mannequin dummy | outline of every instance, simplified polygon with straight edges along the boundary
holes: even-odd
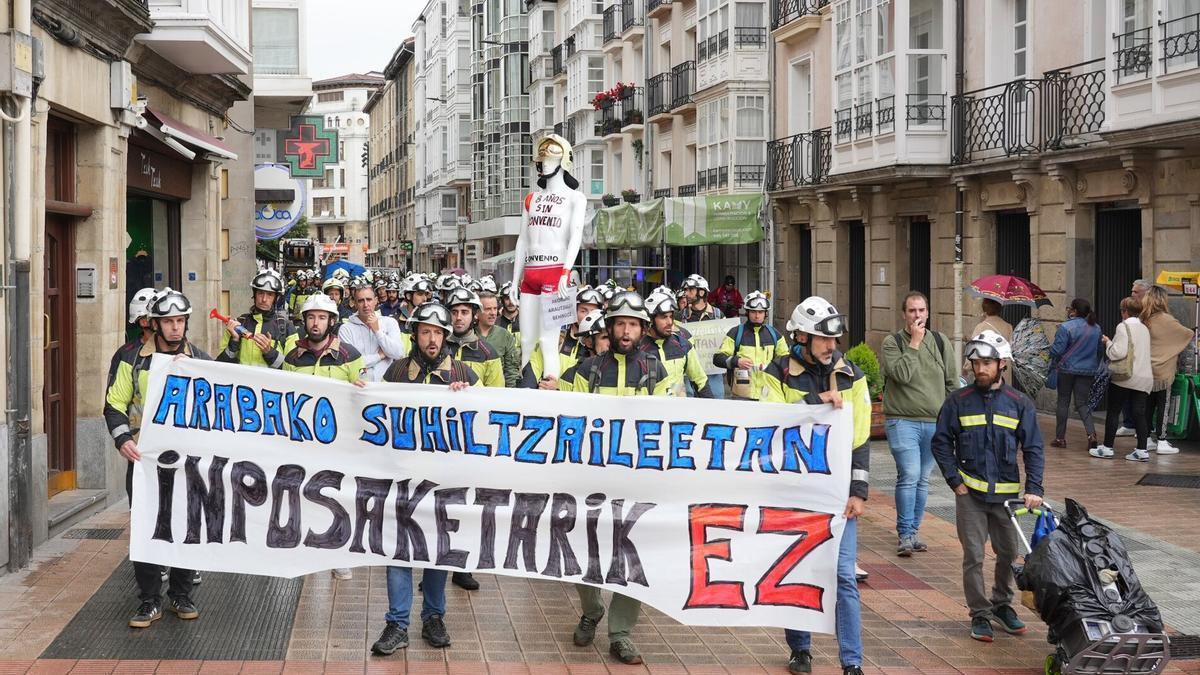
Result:
[[[539,178],[538,189],[526,195],[521,215],[521,228],[515,251],[514,266],[514,283],[510,292],[511,299],[520,306],[521,325],[522,367],[529,361],[536,346],[540,346],[544,362],[543,376],[558,378],[560,374],[558,352],[559,333],[543,330],[540,296],[545,293],[558,293],[559,297],[565,297],[571,271],[582,242],[586,199],[577,189],[579,184],[568,172],[572,167],[571,145],[558,135],[549,135],[538,143],[534,159]]]

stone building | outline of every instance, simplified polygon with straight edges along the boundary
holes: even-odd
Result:
[[[385,84],[373,93],[363,111],[370,116],[369,127],[371,131],[368,153],[369,208],[368,213],[369,246],[366,261],[369,266],[412,269],[414,244],[413,128],[412,109],[413,58],[414,38],[408,38],[397,49],[383,72]]]

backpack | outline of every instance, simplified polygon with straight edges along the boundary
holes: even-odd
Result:
[[[737,353],[740,348],[745,326],[747,322],[742,322],[738,327],[734,340],[734,350],[732,358],[728,362],[725,377],[725,382],[728,387],[732,388],[733,384],[734,372],[736,368],[737,358]],[[772,340],[772,344],[777,343],[781,336],[777,330],[770,324],[764,323],[762,327],[766,328]]]
[[[943,336],[939,332],[929,329],[928,332],[932,334],[936,343],[941,360],[943,370],[945,370],[945,345]],[[896,332],[891,336],[895,341],[898,348],[903,352],[904,342],[902,336],[902,332]]]

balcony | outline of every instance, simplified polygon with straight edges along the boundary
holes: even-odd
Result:
[[[649,79],[646,87],[647,97],[647,115],[651,121],[659,121],[655,119],[661,116],[665,119],[669,119],[669,115],[671,108],[671,87],[672,75],[668,71],[654,76]]]
[[[605,137],[620,133],[622,124],[617,115],[617,103],[614,99],[606,98],[600,102],[598,120],[595,124],[594,129],[594,135],[597,137]]]
[[[207,0],[148,0],[148,6],[154,27],[150,32],[139,35],[136,39],[184,71],[194,74],[250,74],[252,59],[250,49],[250,8],[247,2],[214,3]]]
[[[644,25],[644,19],[638,15],[637,9],[636,0],[621,0],[621,14],[622,20],[621,24],[623,33],[636,28],[641,29]],[[636,37],[639,32],[636,31],[631,37]]]
[[[724,166],[697,171],[697,179],[696,188],[698,192],[702,192],[727,187],[729,182],[729,167]]]
[[[665,16],[669,15],[672,5],[672,0],[647,0],[646,5],[646,19],[656,18],[661,15]]]
[[[670,106],[672,111],[681,112],[683,108],[690,106],[689,110],[695,108],[693,97],[696,91],[696,61],[687,61],[673,67],[671,71],[671,101]]]
[[[726,29],[703,40],[697,42],[697,61],[702,63],[728,51],[729,43],[729,31]]]
[[[765,49],[767,45],[767,29],[759,27],[735,27],[734,32],[734,45],[738,48],[752,48]]]
[[[668,198],[672,196],[672,190],[669,186],[668,188],[663,188],[655,189],[652,194],[652,198]]]
[[[829,4],[830,0],[773,0],[772,6],[773,12],[771,28],[776,30],[794,21],[807,17],[817,17],[821,9]],[[819,25],[819,20],[815,23]]]
[[[733,168],[734,185],[738,187],[753,186],[758,187],[762,186],[766,168],[765,165],[759,164],[746,165],[736,164]]]
[[[907,94],[905,115],[906,129],[925,128],[934,128],[944,130],[946,123],[946,94]]]
[[[556,78],[561,75],[565,74],[563,65],[562,44],[554,47],[550,50],[551,60],[551,75]]]
[[[620,39],[623,28],[620,21],[621,5],[614,4],[604,9],[602,16],[602,27],[603,43],[606,48],[609,43]]]
[[[633,127],[640,128],[644,123],[644,87],[626,87],[619,100],[622,131],[637,131]]]
[[[1028,155],[1082,145],[1094,140],[1105,120],[1105,80],[1104,59],[1091,61],[1046,72],[1042,79],[1020,79],[952,97],[951,116],[953,125],[958,129],[951,159],[953,164],[960,165],[990,159]]]
[[[765,189],[770,192],[818,185],[828,180],[831,162],[830,128],[824,128],[768,142],[767,151],[768,163]]]
[[[692,197],[696,196],[697,189],[695,184],[687,184],[679,186],[679,197]]]
[[[1147,27],[1114,36],[1114,51],[1110,65],[1113,77],[1108,108],[1110,116],[1105,129],[1117,132],[1147,126],[1156,126],[1193,119],[1200,114],[1200,14],[1190,14],[1159,22],[1155,27]]]
[[[576,36],[571,34],[563,44],[564,50],[564,59],[569,59],[577,53],[576,40]]]

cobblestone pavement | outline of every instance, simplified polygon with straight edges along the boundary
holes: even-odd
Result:
[[[447,651],[427,648],[414,626],[412,647],[387,659],[369,656],[369,647],[383,626],[386,597],[383,568],[358,569],[352,581],[334,582],[327,573],[307,576],[294,612],[278,618],[291,632],[274,661],[241,661],[235,652],[218,661],[136,660],[60,660],[40,658],[113,573],[128,554],[128,513],[116,506],[76,527],[123,529],[118,540],[56,538],[37,549],[32,567],[0,578],[0,673],[385,673],[786,673],[787,650],[780,630],[771,629],[728,629],[683,626],[647,607],[632,637],[645,656],[646,666],[627,667],[611,660],[603,636],[593,648],[575,648],[569,636],[579,613],[577,596],[570,585],[481,575],[482,589],[470,593],[450,587],[447,622],[454,643]],[[922,536],[932,550],[904,560],[894,556],[894,465],[884,442],[873,448],[872,497],[860,528],[860,562],[872,575],[862,587],[864,641],[867,673],[972,673],[981,674],[1038,673],[1048,652],[1044,625],[1024,608],[1018,609],[1031,629],[1022,637],[999,636],[990,646],[969,639],[960,583],[961,554],[955,534],[952,495],[935,474]],[[1186,446],[1183,453],[1142,464],[1089,458],[1077,424],[1070,431],[1071,449],[1047,449],[1047,497],[1057,506],[1070,495],[1124,536],[1141,578],[1173,631],[1200,635],[1200,490],[1136,485],[1145,473],[1200,474],[1200,447]],[[817,673],[839,673],[832,637],[818,636],[814,648]],[[220,579],[201,585],[195,596],[203,616],[186,629],[204,631],[206,591],[212,598]],[[1177,660],[1167,671],[1200,674],[1200,660]],[[170,615],[148,630],[160,630],[177,619]],[[1117,458],[1129,443],[1122,438]],[[140,637],[130,630],[130,645]]]

